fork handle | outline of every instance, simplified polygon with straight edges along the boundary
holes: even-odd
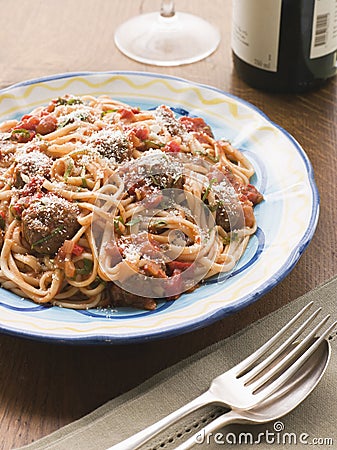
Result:
[[[242,419],[239,413],[235,412],[232,410],[218,417],[199,431],[192,436],[187,440],[176,448],[176,450],[190,450],[193,446],[202,444],[209,445],[213,441],[216,443],[221,444],[219,435],[218,437],[213,436],[213,432],[218,430],[223,427],[235,423],[240,423]],[[219,439],[217,443],[215,439]]]
[[[135,450],[162,431],[182,418],[203,406],[214,402],[215,400],[212,394],[208,391],[193,400],[167,416],[150,426],[119,443],[108,448],[107,450]]]

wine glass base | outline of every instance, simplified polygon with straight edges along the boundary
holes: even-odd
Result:
[[[219,44],[220,40],[220,33],[215,27],[200,17],[185,13],[177,12],[171,17],[164,17],[157,13],[151,13],[140,15],[130,19],[119,26],[115,34],[115,43],[119,50],[130,58],[143,63],[160,66],[174,66],[192,63],[205,58],[215,51]]]

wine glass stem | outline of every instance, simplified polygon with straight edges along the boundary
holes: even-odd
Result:
[[[160,13],[162,17],[168,18],[169,17],[173,17],[175,14],[175,4],[174,0],[162,0],[161,5],[161,9]]]

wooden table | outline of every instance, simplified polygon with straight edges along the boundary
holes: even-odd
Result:
[[[180,76],[198,82],[211,85],[239,96],[260,108],[274,121],[286,129],[301,143],[312,162],[321,198],[321,215],[316,233],[310,245],[292,272],[278,285],[251,306],[209,327],[184,335],[160,341],[127,346],[80,346],[37,342],[4,335],[0,335],[0,449],[9,449],[31,442],[80,417],[112,398],[138,384],[160,370],[212,343],[231,334],[311,289],[336,274],[336,162],[337,79],[332,80],[318,91],[302,95],[273,95],[251,89],[237,77],[232,68],[230,44],[231,1],[178,0],[180,10],[196,12],[214,23],[221,29],[222,37],[220,48],[211,56],[202,62],[175,68],[161,68],[143,65],[128,59],[117,51],[113,40],[114,30],[119,23],[137,13],[159,9],[159,0],[43,0],[7,2],[0,0],[0,88],[26,79],[70,71],[141,70]]]

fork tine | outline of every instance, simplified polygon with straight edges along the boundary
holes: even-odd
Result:
[[[294,323],[295,323],[300,319],[309,308],[313,305],[313,301],[310,302],[300,311],[282,328],[271,338],[257,350],[235,366],[235,371],[238,378],[243,372],[247,370],[262,356],[290,329]]]
[[[319,346],[323,340],[327,338],[330,333],[337,325],[337,320],[333,323],[327,328],[325,332],[322,333],[320,337],[316,339],[312,345],[304,351],[300,357],[268,386],[261,391],[260,393],[256,394],[257,397],[261,396],[263,399],[268,397],[274,393],[278,389],[295,374],[297,370],[301,367],[314,352]],[[322,322],[325,323],[329,316],[327,316]],[[295,348],[302,346],[303,340],[302,342]],[[318,328],[322,325],[320,323],[316,328]],[[307,340],[312,333],[305,339]],[[255,390],[259,387],[255,387],[254,391]]]
[[[246,384],[253,380],[258,374],[262,373],[263,368],[264,369],[272,362],[297,339],[308,326],[318,315],[322,308],[320,307],[314,312],[312,314],[298,329],[296,329],[294,333],[281,345],[270,355],[264,360],[259,364],[247,373],[241,377],[241,381],[242,381]]]
[[[325,316],[319,324],[296,346],[281,360],[256,381],[251,384],[251,388],[255,391],[264,385],[268,381],[273,377],[279,374],[285,367],[288,364],[300,355],[303,354],[308,345],[314,338],[316,334],[328,320],[330,317],[330,315]]]

